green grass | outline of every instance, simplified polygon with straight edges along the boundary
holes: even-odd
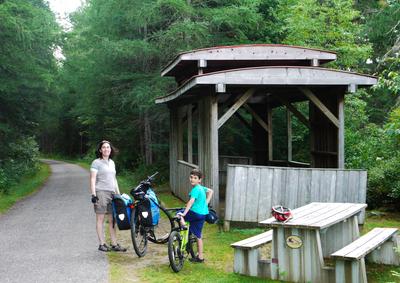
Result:
[[[400,215],[397,213],[393,213],[374,211],[369,211],[367,214],[367,218],[362,231],[362,234],[364,234],[376,227],[387,227],[400,228]],[[375,264],[371,264],[367,263],[367,272],[368,282],[372,283],[391,282],[400,282],[400,277],[397,277],[392,274],[392,271],[396,272],[400,272],[400,267],[387,266],[383,265]]]
[[[19,200],[31,194],[39,189],[44,183],[50,175],[50,168],[47,164],[41,163],[39,170],[36,174],[24,176],[18,184],[14,185],[9,189],[9,193],[5,194],[0,193],[0,214],[6,212],[10,208]]]

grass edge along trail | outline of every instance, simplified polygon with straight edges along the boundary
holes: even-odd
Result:
[[[47,180],[51,173],[50,165],[40,162],[39,166],[39,170],[34,174],[27,175],[22,178],[18,183],[10,187],[9,193],[6,194],[0,193],[0,215],[8,211],[13,205],[19,201],[35,192],[42,187]]]

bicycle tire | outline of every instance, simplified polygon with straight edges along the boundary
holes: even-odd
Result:
[[[147,250],[147,233],[144,226],[140,224],[140,219],[139,221],[136,215],[136,208],[132,208],[131,219],[131,236],[133,247],[135,251],[135,252],[139,257],[143,257],[146,254]]]
[[[191,235],[190,233],[189,238],[187,245],[187,251],[193,259],[194,258],[198,256],[198,248],[197,241],[196,237],[192,234]]]
[[[172,218],[165,208],[161,205],[159,205],[160,211],[159,223],[153,227],[152,228],[149,232],[148,235],[148,240],[154,243],[161,244],[167,243],[169,239],[169,237],[175,225],[173,220]]]
[[[179,232],[175,230],[171,232],[168,243],[168,254],[170,265],[173,271],[177,273],[178,272],[183,268],[184,260],[184,253],[181,249],[181,245],[182,241],[181,236]]]

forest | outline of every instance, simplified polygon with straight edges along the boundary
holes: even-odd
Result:
[[[167,107],[154,104],[155,98],[165,95],[177,86],[172,79],[160,77],[160,70],[180,52],[214,46],[263,43],[268,44],[285,44],[317,48],[337,52],[338,60],[328,67],[374,75],[380,78],[378,84],[371,89],[358,91],[354,94],[346,96],[345,117],[346,121],[345,144],[346,168],[368,169],[368,204],[370,208],[383,207],[395,209],[400,197],[400,52],[400,1],[394,0],[168,0],[89,0],[69,17],[74,28],[67,30],[60,27],[45,0],[1,0],[0,5],[0,146],[0,193],[7,193],[8,188],[26,174],[36,172],[40,154],[93,160],[95,144],[104,139],[110,140],[119,150],[117,162],[119,172],[135,170],[150,171],[157,167],[167,177],[169,120]],[[252,138],[245,132],[228,126],[220,134],[219,146],[223,154],[240,155],[248,154],[245,150]],[[306,131],[294,121],[294,159],[307,162],[308,137]],[[278,148],[274,155],[284,157],[286,148]],[[277,132],[273,142],[278,144],[283,135]],[[277,122],[284,113],[276,112],[274,118]],[[63,56],[53,56],[62,49]]]

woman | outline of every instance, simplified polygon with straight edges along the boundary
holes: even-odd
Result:
[[[113,225],[112,206],[112,198],[115,193],[120,194],[116,176],[115,164],[111,158],[113,157],[115,150],[109,141],[103,140],[99,144],[96,150],[96,159],[92,162],[90,170],[90,186],[92,197],[92,201],[96,215],[96,229],[99,241],[99,250],[104,252],[113,251],[118,251],[125,252],[126,248],[121,247],[117,242],[116,237],[115,225]],[[111,248],[105,242],[105,238],[103,228],[106,213],[108,216],[109,228],[111,240]]]

